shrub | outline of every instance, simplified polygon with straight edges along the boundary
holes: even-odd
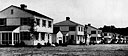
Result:
[[[16,47],[25,47],[27,45],[22,41],[19,43],[17,43],[13,46]]]
[[[80,45],[84,45],[85,44],[81,41],[80,40]]]
[[[54,46],[59,46],[59,44],[57,43],[53,43],[56,45]]]
[[[37,44],[37,48],[41,48],[42,45],[39,43]]]

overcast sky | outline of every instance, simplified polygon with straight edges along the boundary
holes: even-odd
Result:
[[[105,25],[113,25],[117,27],[128,27],[128,0],[0,0],[0,10],[2,10],[11,5],[14,5],[19,6],[21,4],[26,4],[28,9],[29,9],[33,10],[50,17],[54,19],[54,23],[59,22],[65,20],[65,17],[69,16],[71,19],[72,20],[83,25],[90,23],[93,27],[94,26],[98,28],[99,27],[103,27]]]

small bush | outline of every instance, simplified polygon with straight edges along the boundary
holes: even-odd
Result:
[[[27,45],[22,41],[19,43],[17,43],[13,46],[16,47],[25,47]]]
[[[56,45],[54,46],[59,46],[59,44],[57,43],[53,43]]]
[[[37,48],[41,48],[42,46],[39,42],[37,45]]]
[[[67,46],[67,43],[63,43],[63,44],[60,45],[62,46]]]
[[[48,42],[43,44],[45,44],[45,46],[51,46],[51,43]]]
[[[80,45],[83,45],[86,44],[81,41],[80,42]]]

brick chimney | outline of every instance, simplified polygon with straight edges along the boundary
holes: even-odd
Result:
[[[21,9],[26,9],[27,7],[27,5],[23,4],[20,5]]]
[[[91,26],[91,24],[88,24],[88,26]]]
[[[66,20],[70,20],[70,17],[66,17]]]

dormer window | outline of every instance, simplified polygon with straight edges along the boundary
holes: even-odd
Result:
[[[12,10],[14,9],[11,9],[11,13],[12,15],[14,11]]]

